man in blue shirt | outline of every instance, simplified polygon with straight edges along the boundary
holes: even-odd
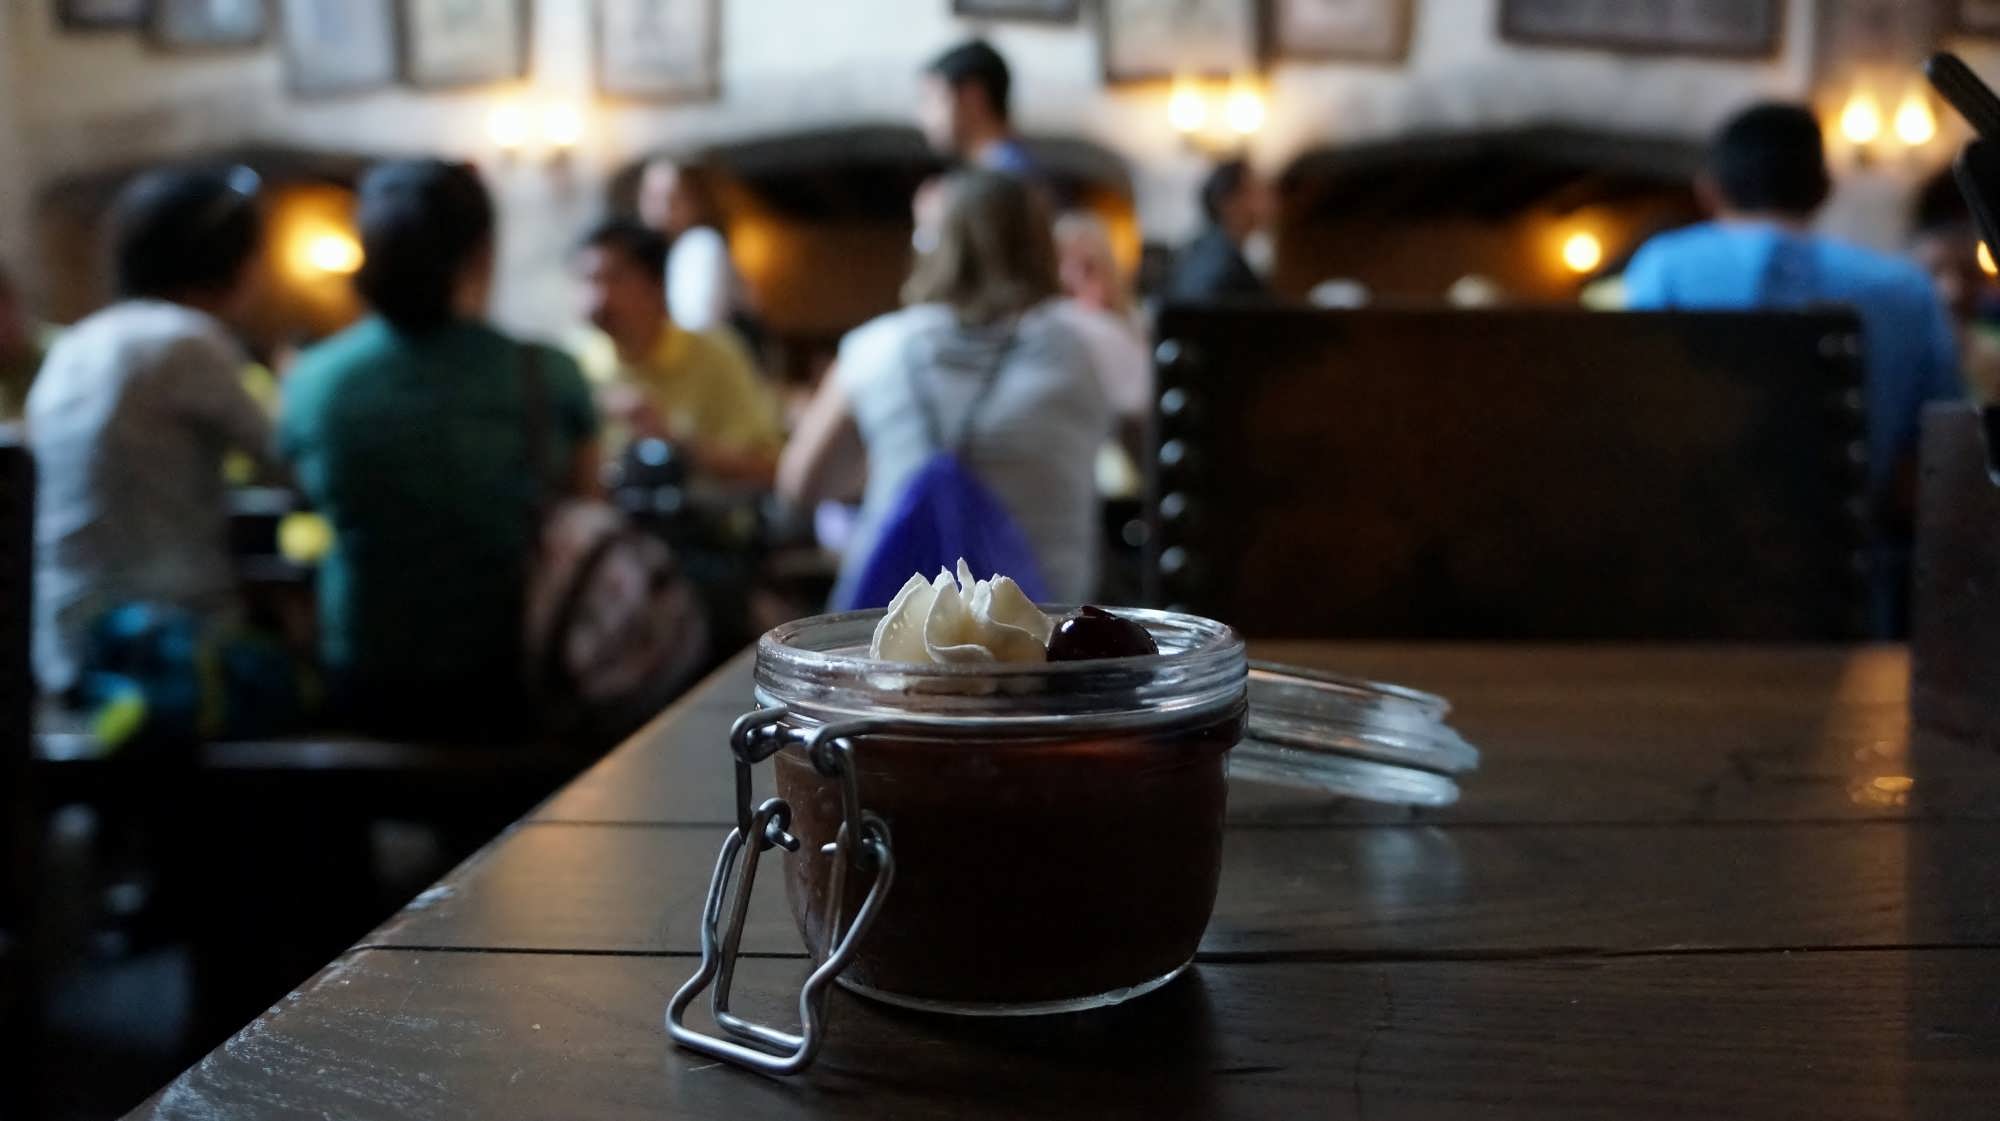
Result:
[[[1698,189],[1714,220],[1657,236],[1641,247],[1624,275],[1628,305],[1633,310],[1789,309],[1832,304],[1851,306],[1861,319],[1866,365],[1865,387],[1869,495],[1889,552],[1905,554],[1914,506],[1915,455],[1920,414],[1924,403],[1963,397],[1953,329],[1928,277],[1911,262],[1814,233],[1809,225],[1831,188],[1818,123],[1805,107],[1770,102],[1747,109],[1726,123],[1716,136]],[[1900,609],[1878,602],[1878,625],[1897,631]],[[1900,601],[1901,575],[1885,568],[1883,584],[1891,601]],[[1900,557],[1883,556],[1886,566],[1898,566]]]
[[[1040,182],[1043,172],[1013,128],[1010,109],[1011,73],[1003,57],[989,43],[975,39],[945,51],[926,67],[918,117],[925,136],[938,152],[968,165],[1003,172],[1033,182]]]

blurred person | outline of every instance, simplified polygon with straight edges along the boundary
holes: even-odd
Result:
[[[1024,544],[1029,553],[1022,571],[1008,571],[999,560],[967,559],[1014,577],[1033,595],[1072,603],[1090,596],[1095,580],[1100,529],[1093,470],[1096,453],[1112,430],[1112,412],[1089,353],[1061,296],[1049,219],[1035,191],[1012,175],[974,169],[945,179],[935,247],[920,257],[904,290],[905,309],[875,319],[849,334],[779,464],[778,493],[795,506],[815,501],[858,460],[865,460],[867,478],[861,513],[834,592],[836,607],[880,606],[909,572],[879,578],[877,550],[895,551],[897,520],[925,497],[919,490],[949,455],[1002,508],[1004,545]],[[998,539],[979,525],[982,543]],[[939,542],[947,552],[961,542]]]
[[[11,277],[4,268],[0,268],[0,425],[21,420],[28,394],[48,348],[42,329],[30,319]]]
[[[1132,316],[1134,301],[1129,279],[1118,262],[1108,226],[1099,216],[1087,210],[1070,210],[1059,215],[1054,227],[1059,263],[1059,274],[1065,293],[1080,305],[1127,319]]]
[[[918,111],[920,127],[935,150],[964,165],[1002,172],[1039,182],[1042,171],[1012,126],[1011,109],[1012,76],[1005,59],[986,41],[974,39],[950,48],[933,59],[925,69]]]
[[[1223,300],[1262,299],[1270,297],[1269,288],[1247,259],[1246,248],[1256,239],[1267,237],[1275,213],[1275,199],[1270,186],[1244,159],[1231,159],[1214,167],[1201,188],[1200,203],[1208,227],[1177,255],[1163,293],[1165,301],[1199,303]]]
[[[1657,236],[1639,248],[1624,276],[1628,306],[1633,309],[1735,310],[1804,308],[1828,304],[1849,305],[1861,319],[1866,365],[1865,386],[1869,495],[1881,545],[1877,559],[1876,626],[1884,635],[1901,632],[1914,513],[1916,451],[1920,411],[1928,402],[1963,398],[1953,327],[1929,277],[1909,261],[1815,233],[1810,224],[1831,190],[1820,128],[1810,110],[1797,104],[1763,103],[1742,111],[1723,125],[1711,143],[1706,170],[1696,186],[1713,220]]]
[[[708,331],[726,327],[735,329],[754,353],[765,335],[749,290],[733,263],[706,172],[663,157],[648,161],[642,172],[638,198],[640,220],[665,237],[670,246],[662,272],[667,307],[675,323],[688,331]]]
[[[1100,465],[1100,483],[1116,477],[1119,484],[1105,489],[1120,492],[1136,490],[1136,463],[1142,459],[1146,434],[1152,411],[1153,368],[1144,335],[1135,318],[1131,286],[1116,258],[1107,225],[1096,215],[1086,211],[1068,211],[1060,216],[1054,226],[1060,282],[1067,297],[1071,324],[1087,347],[1117,419],[1118,444],[1129,460],[1119,465]]]
[[[284,383],[279,442],[308,496],[332,525],[332,542],[319,573],[321,652],[336,702],[347,720],[377,734],[440,737],[517,736],[532,723],[523,689],[523,612],[541,512],[561,496],[594,494],[598,471],[597,420],[588,389],[572,358],[551,348],[510,338],[484,322],[494,269],[494,206],[471,166],[415,158],[376,165],[361,179],[356,215],[365,257],[355,284],[371,316],[302,354]]]
[[[661,298],[661,264],[668,252],[665,237],[637,222],[610,218],[586,232],[576,252],[576,267],[584,285],[584,316],[602,335],[584,348],[584,365],[600,389],[602,408],[624,440],[654,437],[670,440],[704,474],[723,480],[770,487],[783,439],[776,402],[735,343],[726,335],[685,329],[668,316]]]
[[[228,537],[223,457],[232,449],[270,460],[271,430],[266,415],[243,388],[240,374],[250,360],[233,333],[255,294],[254,266],[263,232],[254,174],[241,167],[231,172],[167,170],[144,174],[120,194],[109,219],[116,301],[68,329],[51,349],[27,397],[26,425],[39,476],[37,501],[34,663],[44,690],[70,694],[82,681],[96,625],[119,608],[141,603],[190,627],[235,625],[243,614]]]
[[[1980,237],[1968,207],[1949,168],[1934,175],[1920,187],[1912,206],[1908,255],[1928,276],[1954,324],[1965,381],[1979,400],[1994,400],[2000,384],[2000,292],[1979,263]]]

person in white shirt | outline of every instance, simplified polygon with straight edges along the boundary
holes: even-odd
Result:
[[[638,200],[641,221],[671,239],[666,275],[667,300],[672,320],[684,330],[699,332],[732,326],[754,346],[756,310],[747,288],[732,261],[705,178],[698,168],[684,167],[667,158],[655,158],[642,171]]]
[[[230,174],[166,170],[141,177],[120,198],[112,217],[117,301],[68,329],[51,349],[27,399],[26,428],[38,475],[33,662],[44,690],[61,694],[77,683],[87,631],[102,613],[125,603],[155,603],[226,621],[239,613],[234,566],[228,549],[223,458],[230,449],[250,453],[267,463],[275,458],[269,420],[240,382],[248,359],[228,326],[244,313],[253,290],[251,271],[263,231],[252,172],[240,167]]]
[[[933,247],[921,254],[903,293],[907,306],[849,332],[780,460],[777,487],[780,497],[799,507],[816,501],[864,459],[867,479],[860,517],[848,547],[833,602],[843,603],[873,552],[881,526],[912,477],[940,450],[953,450],[1002,503],[1031,546],[1053,599],[1073,603],[1090,597],[1096,583],[1100,525],[1093,461],[1114,424],[1111,407],[1084,340],[1060,291],[1050,222],[1032,187],[1005,173],[974,169],[944,178]]]

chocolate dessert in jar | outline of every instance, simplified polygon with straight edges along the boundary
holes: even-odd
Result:
[[[961,563],[958,573],[911,579],[887,610],[824,616],[781,626],[759,640],[754,674],[757,709],[738,721],[731,740],[737,767],[737,825],[723,845],[703,913],[702,966],[668,1003],[668,1030],[677,1043],[769,1073],[794,1073],[809,1064],[824,1036],[824,990],[835,983],[870,998],[911,1008],[964,1015],[1020,1015],[1075,1011],[1121,1003],[1167,984],[1192,962],[1217,898],[1229,756],[1243,752],[1264,778],[1349,796],[1436,805],[1457,797],[1450,775],[1475,763],[1477,755],[1442,724],[1442,700],[1389,686],[1247,664],[1242,639],[1226,625],[1188,614],[1123,608],[1044,613],[1004,577],[976,581]],[[760,855],[778,848],[787,897],[816,965],[799,996],[799,1033],[745,1021],[728,1010],[731,977]],[[772,761],[779,795],[752,808],[750,767]],[[705,990],[722,1036],[686,1024],[689,1005]]]
[[[886,718],[894,726],[860,737],[850,758],[863,801],[893,837],[896,883],[838,983],[889,1003],[957,1013],[996,1014],[1066,1011],[1117,1003],[1167,983],[1191,961],[1214,904],[1220,868],[1226,752],[1239,740],[1244,720],[1244,651],[1239,637],[1222,625],[1188,616],[1132,611],[1118,614],[1154,652],[1064,643],[1061,635],[1030,630],[1042,651],[1053,638],[1059,660],[995,661],[963,649],[917,661],[922,646],[872,643],[875,617],[834,616],[780,627],[759,644],[757,702],[789,708],[781,723],[797,731],[858,716]],[[869,887],[866,876],[846,876],[839,901],[833,897],[834,842],[843,818],[841,781],[822,773],[803,746],[793,745],[775,756],[778,795],[790,804],[799,855],[786,862],[786,891],[809,948],[822,957],[835,941],[835,915],[855,915]],[[926,590],[974,602],[983,580]],[[942,609],[913,610],[902,596],[900,612],[936,621]],[[894,627],[900,611],[893,605],[883,626]]]

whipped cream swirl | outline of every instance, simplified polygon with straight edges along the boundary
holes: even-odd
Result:
[[[870,657],[900,663],[962,664],[967,663],[1034,663],[1047,661],[1047,645],[1055,622],[1039,610],[1012,579],[997,575],[989,580],[976,580],[962,558],[955,574],[942,570],[933,581],[916,574],[896,594],[872,636]]]

